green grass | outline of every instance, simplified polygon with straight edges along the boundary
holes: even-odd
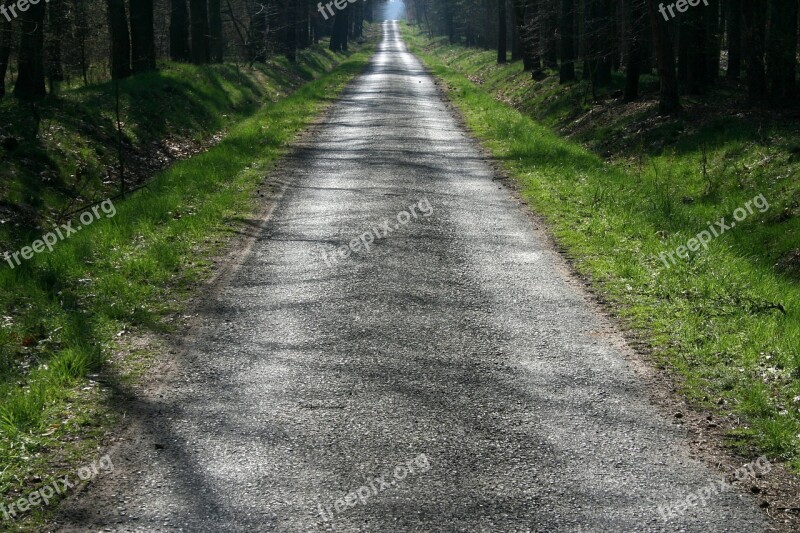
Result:
[[[297,65],[293,77],[278,82],[264,78],[263,72],[252,76],[246,87],[219,81],[236,70],[231,65],[215,68],[175,67],[169,72],[129,81],[126,91],[140,95],[158,85],[157,76],[186,85],[180,91],[197,94],[199,108],[186,114],[181,131],[203,135],[224,125],[228,134],[211,150],[177,163],[155,177],[150,186],[115,202],[116,216],[95,221],[89,228],[57,244],[53,253],[41,253],[14,270],[3,264],[0,273],[0,503],[7,502],[39,485],[30,480],[96,459],[98,442],[117,417],[108,404],[115,380],[127,364],[109,360],[118,337],[126,338],[128,333],[148,334],[172,331],[168,318],[176,316],[212,273],[211,259],[250,221],[258,209],[257,191],[268,192],[270,185],[263,183],[272,163],[283,153],[294,137],[367,65],[371,44],[345,58],[333,71],[334,57],[320,49],[315,60]],[[138,110],[144,138],[159,136],[159,127],[148,123],[146,110]],[[290,95],[264,105],[251,99],[277,89]],[[220,118],[216,113],[233,105],[239,110],[228,120]],[[164,112],[165,122],[181,121],[181,110]],[[51,188],[51,206],[68,201]],[[297,72],[308,69],[306,79],[319,78],[299,86]],[[84,141],[64,130],[63,137],[75,145]],[[109,87],[86,90],[108,95]]]
[[[522,195],[543,216],[579,272],[587,276],[618,316],[652,347],[653,361],[677,378],[683,391],[696,406],[726,415],[735,427],[730,440],[745,454],[766,453],[770,458],[788,462],[796,471],[800,470],[800,287],[795,253],[800,246],[800,182],[797,178],[799,135],[795,125],[754,123],[745,119],[714,117],[686,128],[681,120],[662,124],[641,143],[662,142],[645,150],[619,149],[605,160],[585,146],[604,152],[592,139],[603,139],[625,123],[609,121],[581,129],[584,146],[555,133],[567,116],[587,118],[573,100],[579,83],[557,92],[553,79],[536,85],[518,64],[497,67],[493,54],[430,40],[407,28],[404,33],[412,48],[444,82],[450,97],[463,113],[470,128],[519,183]],[[771,207],[763,212],[757,209],[734,228],[668,269],[657,257],[682,245],[724,215],[731,222],[733,211],[762,193]],[[534,111],[519,102],[527,98],[539,104]],[[654,113],[646,109],[638,113],[653,117]]]

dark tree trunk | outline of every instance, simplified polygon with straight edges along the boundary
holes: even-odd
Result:
[[[363,2],[356,2],[352,5],[350,19],[351,28],[350,35],[350,39],[358,39],[363,37],[364,7]]]
[[[284,22],[284,35],[283,44],[284,54],[287,59],[292,62],[296,61],[297,45],[297,0],[284,0],[286,4]]]
[[[706,80],[709,85],[715,84],[719,77],[721,53],[721,27],[720,0],[709,0],[709,6],[705,8],[706,12],[705,27],[705,32],[706,40],[705,44],[706,58]]]
[[[708,84],[707,79],[707,42],[705,18],[707,14],[706,10],[698,7],[682,15],[684,23],[681,27],[681,63],[680,67],[686,84],[686,90],[691,94],[703,94]]]
[[[727,19],[728,30],[727,34],[728,46],[728,66],[726,76],[731,79],[738,79],[741,75],[742,57],[742,41],[743,37],[742,30],[742,2],[745,0],[728,0]]]
[[[252,7],[253,11],[251,12],[248,36],[248,49],[250,62],[264,62],[267,58],[267,27],[268,13],[266,7],[258,3],[254,3]]]
[[[798,17],[798,0],[769,0],[769,40],[767,44],[767,72],[770,96],[774,103],[782,103],[795,97],[796,91],[796,77]]]
[[[610,20],[610,14],[608,8],[607,0],[587,0],[586,29],[586,51],[593,87],[605,87],[611,84],[611,58],[612,48]]]
[[[660,96],[659,109],[662,114],[677,114],[681,110],[675,66],[674,48],[669,33],[667,23],[657,9],[658,0],[647,0],[650,20],[652,28],[654,45],[657,57],[660,82]]]
[[[767,94],[767,87],[764,61],[765,47],[766,5],[765,0],[743,0],[743,12],[745,24],[744,38],[747,55],[747,81],[749,94],[751,101],[756,102],[764,100]]]
[[[453,8],[450,2],[445,2],[444,7],[444,20],[448,37],[448,39],[451,44],[455,44],[457,38],[456,34],[454,18],[453,12]]]
[[[497,63],[502,64],[507,62],[507,29],[506,24],[507,20],[506,5],[506,0],[498,0],[498,29],[497,52]]]
[[[208,15],[210,38],[210,57],[212,62],[217,63],[222,63],[224,58],[224,45],[223,24],[221,14],[221,0],[208,0]]]
[[[38,5],[33,5],[19,16],[21,37],[18,61],[18,76],[15,88],[14,95],[21,100],[31,101],[40,100],[46,96],[44,61],[44,24],[46,8],[46,4],[41,1]]]
[[[310,44],[310,17],[311,13],[305,0],[300,0],[301,9],[299,13],[300,19],[298,26],[298,45],[300,49],[306,49]]]
[[[522,34],[523,44],[523,63],[525,71],[531,71],[534,78],[539,77],[542,71],[541,65],[540,46],[540,33],[537,27],[535,18],[538,13],[542,0],[521,0],[524,6],[524,16],[522,20],[524,31]]]
[[[210,62],[210,52],[208,10],[207,0],[189,0],[190,7],[192,62],[195,64],[206,64]]]
[[[287,0],[272,0],[268,1],[264,0],[267,11],[267,44],[268,54],[284,53],[285,49],[286,4]]]
[[[475,44],[483,48],[493,50],[495,49],[498,38],[497,32],[498,28],[496,15],[497,11],[497,2],[500,0],[483,0],[484,16],[478,18],[483,24],[483,31],[471,32],[467,29],[467,35],[477,35],[478,38]]]
[[[371,24],[374,20],[374,0],[365,0],[365,20]],[[427,5],[423,4],[421,17],[427,21]],[[429,23],[428,28],[429,30]]]
[[[512,8],[510,13],[511,19],[511,61],[514,62],[522,59],[522,51],[520,33],[520,29],[517,6],[517,0],[511,0],[512,4]]]
[[[344,7],[344,9],[337,11],[335,16],[329,48],[333,52],[348,51],[348,39],[349,17],[350,5]]]
[[[559,68],[559,47],[560,43],[559,36],[559,29],[560,19],[559,14],[560,8],[558,0],[548,0],[542,4],[544,5],[543,10],[540,14],[540,25],[542,29],[542,41],[544,45],[543,60],[546,67],[554,70]]]
[[[109,25],[111,45],[111,67],[113,79],[124,79],[131,75],[131,66],[130,61],[131,51],[127,17],[124,0],[107,0],[109,19]]]
[[[318,44],[322,37],[322,33],[324,25],[323,22],[322,17],[316,10],[311,16],[311,23],[312,39],[314,44]]]
[[[519,40],[520,51],[520,55],[523,62],[523,67],[525,71],[531,70],[531,59],[532,55],[531,46],[531,41],[528,28],[526,24],[527,16],[526,10],[527,8],[527,0],[512,0],[512,9],[514,12],[514,19]]]
[[[187,0],[171,0],[171,10],[169,31],[170,33],[170,56],[173,61],[182,62],[189,62],[191,59],[191,51],[189,43],[189,30],[190,26],[189,11],[187,4]]]
[[[645,35],[648,27],[645,0],[626,0],[625,11],[627,34],[626,81],[624,93],[624,101],[629,102],[637,100],[639,95],[639,82],[644,52]]]
[[[49,5],[47,9],[47,34],[45,44],[45,64],[48,83],[51,95],[57,95],[59,91],[60,85],[64,80],[64,74],[62,60],[62,43],[64,30],[68,28],[67,13],[67,7],[64,2],[56,2]]]
[[[156,70],[153,7],[153,0],[130,0],[130,22],[131,34],[132,68],[134,73],[150,72]]]
[[[6,92],[5,83],[12,44],[12,40],[13,32],[10,23],[4,19],[0,21],[0,98],[4,97]]]
[[[89,84],[88,76],[89,68],[89,55],[87,52],[87,44],[91,35],[91,31],[86,4],[79,0],[72,0],[71,5],[74,15],[74,35],[78,65],[81,71],[82,79],[85,85]]]
[[[564,84],[576,80],[575,69],[574,29],[575,15],[575,4],[574,0],[560,0],[559,26],[560,44],[560,83]]]

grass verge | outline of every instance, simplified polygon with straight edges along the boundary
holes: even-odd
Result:
[[[103,216],[84,230],[57,244],[52,253],[40,253],[16,268],[0,267],[0,307],[3,311],[0,338],[0,503],[9,503],[59,476],[74,472],[74,468],[99,459],[98,444],[116,417],[107,407],[108,391],[97,371],[116,364],[108,360],[117,339],[130,331],[163,333],[171,330],[166,317],[175,315],[211,274],[211,260],[258,211],[258,194],[270,165],[283,153],[295,135],[336,98],[345,84],[366,67],[372,46],[368,43],[328,73],[326,64],[316,65],[316,79],[298,88],[287,82],[281,90],[297,89],[280,100],[260,106],[243,106],[241,113],[252,115],[245,120],[228,121],[228,134],[210,150],[169,167],[143,189],[115,203],[114,218]],[[39,507],[16,521],[13,528],[31,528],[46,510]],[[218,89],[226,99],[241,89],[224,86]],[[209,117],[206,122],[216,128],[218,118]],[[197,92],[202,92],[206,79],[198,81]]]
[[[552,80],[538,87],[518,64],[497,67],[493,54],[429,39],[406,27],[405,36],[412,49],[443,82],[452,102],[461,110],[470,129],[508,170],[535,211],[545,216],[558,242],[563,246],[579,272],[587,277],[618,316],[648,342],[657,364],[673,373],[694,405],[726,416],[729,442],[745,455],[764,453],[800,471],[800,288],[796,261],[800,258],[800,185],[796,177],[800,137],[778,124],[748,124],[746,120],[712,119],[686,132],[677,123],[665,123],[652,134],[652,139],[669,140],[668,130],[682,133],[668,143],[635,152],[636,158],[602,158],[585,147],[555,134],[552,126],[574,111],[556,112],[573,106],[575,86],[554,92]],[[540,106],[535,113],[552,115],[545,125],[511,105],[513,99],[524,99],[525,89]],[[584,138],[603,138],[610,134],[599,126]],[[723,216],[730,230],[715,225]],[[711,236],[710,223],[719,235]]]

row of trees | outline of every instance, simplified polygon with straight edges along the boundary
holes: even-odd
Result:
[[[755,102],[770,101],[778,105],[797,99],[798,22],[800,0],[692,0],[691,5],[681,0],[682,11],[673,7],[674,18],[666,14],[675,2],[655,0],[409,0],[412,17],[432,34],[448,36],[451,42],[497,49],[499,62],[506,62],[509,49],[512,61],[520,59],[535,78],[547,69],[558,70],[562,84],[575,80],[578,72],[596,89],[610,85],[614,70],[626,73],[625,98],[630,101],[638,98],[640,77],[643,72],[656,71],[661,81],[660,107],[663,114],[680,111],[680,94],[702,94],[718,82],[721,76],[746,82],[750,99]]]
[[[262,62],[272,55],[281,54],[294,61],[297,51],[316,43],[326,35],[332,35],[331,50],[347,51],[348,39],[361,36],[363,22],[371,19],[374,0],[349,4],[328,21],[324,20],[313,0],[51,0],[33,4],[16,18],[0,16],[0,97],[5,95],[7,79],[16,65],[15,97],[25,100],[37,100],[57,91],[62,81],[77,78],[86,84],[111,78],[118,79],[155,70],[158,59],[168,58],[174,61],[200,64],[217,63],[227,60]]]

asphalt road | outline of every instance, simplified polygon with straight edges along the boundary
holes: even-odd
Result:
[[[114,450],[115,474],[101,478],[85,495],[68,503],[61,518],[63,530],[148,531],[537,531],[631,531],[756,532],[767,527],[755,501],[701,461],[691,458],[684,430],[649,400],[648,390],[619,337],[588,300],[513,193],[495,181],[489,164],[448,108],[433,81],[402,43],[396,23],[386,22],[383,41],[368,70],[351,84],[325,120],[280,170],[288,188],[238,269],[204,310],[186,352],[158,394],[139,400],[142,428],[133,441]],[[664,521],[657,506],[681,501],[709,487],[717,487],[704,503]],[[333,253],[363,235],[346,257]]]

